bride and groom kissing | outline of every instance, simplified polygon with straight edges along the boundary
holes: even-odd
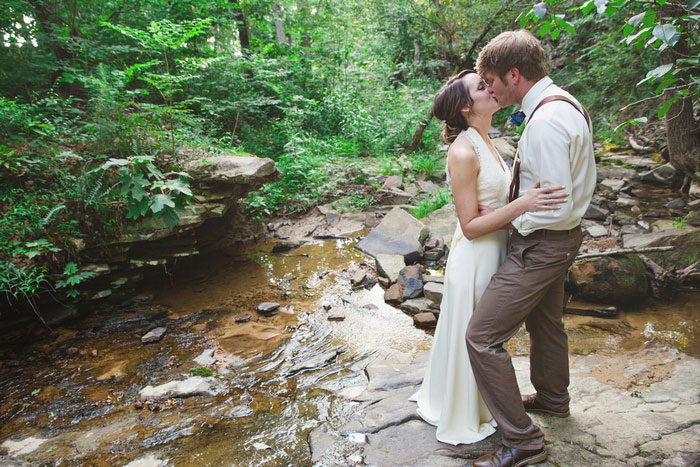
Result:
[[[583,239],[579,224],[593,195],[596,179],[591,120],[580,102],[549,79],[544,50],[538,40],[526,30],[504,32],[491,40],[478,55],[476,71],[464,70],[449,80],[434,97],[433,114],[444,123],[443,139],[450,144],[445,172],[452,191],[458,219],[445,272],[445,290],[424,383],[411,399],[417,402],[419,416],[436,427],[437,440],[450,444],[475,443],[499,430],[503,443],[497,450],[474,461],[473,466],[518,467],[541,462],[547,458],[543,433],[533,422],[526,412],[542,412],[561,417],[569,416],[569,378],[567,337],[563,324],[564,279]],[[499,109],[519,103],[525,115],[524,127],[511,173],[488,137],[493,114]],[[519,329],[524,321],[530,337],[530,375],[536,394],[521,396],[510,356],[503,346]]]

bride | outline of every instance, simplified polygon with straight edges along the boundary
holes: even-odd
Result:
[[[493,114],[500,108],[498,102],[488,91],[481,77],[472,70],[464,70],[449,80],[436,95],[433,106],[434,115],[445,122],[443,138],[449,146],[446,168],[447,180],[451,188],[459,222],[454,234],[445,273],[445,288],[427,369],[421,388],[410,399],[416,401],[418,414],[427,422],[437,427],[436,436],[439,441],[455,445],[480,441],[493,433],[496,425],[480,395],[471,369],[465,342],[467,324],[482,293],[506,256],[508,229],[511,221],[524,212],[558,209],[557,205],[563,203],[568,195],[562,191],[563,186],[539,187],[539,183],[521,197],[508,204],[508,191],[511,180],[510,170],[496,150],[488,136]]]

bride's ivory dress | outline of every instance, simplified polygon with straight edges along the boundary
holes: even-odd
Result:
[[[409,399],[417,402],[417,412],[427,422],[437,427],[436,436],[439,441],[452,444],[472,443],[482,440],[496,431],[496,424],[481,397],[474,378],[466,349],[465,336],[468,322],[478,301],[493,275],[505,259],[508,239],[508,230],[501,230],[470,240],[464,237],[458,222],[453,238],[445,273],[445,287],[427,370],[421,388]],[[496,209],[506,204],[511,176],[510,170],[498,154],[498,161],[476,129],[470,128],[459,134],[455,142],[466,137],[476,149],[480,166],[477,182],[478,203]],[[447,179],[450,184],[449,170],[446,166]]]

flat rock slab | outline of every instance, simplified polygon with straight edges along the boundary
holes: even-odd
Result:
[[[540,465],[570,467],[652,465],[684,466],[697,465],[700,460],[700,392],[696,383],[700,377],[700,360],[668,347],[652,345],[636,354],[605,354],[570,355],[571,381],[571,416],[563,419],[545,415],[531,414],[533,422],[542,429],[549,454],[548,460]],[[472,460],[497,448],[502,438],[497,433],[478,443],[454,446],[436,441],[435,428],[417,416],[415,403],[407,400],[419,386],[413,375],[424,373],[429,353],[420,351],[412,361],[398,354],[384,356],[373,361],[367,368],[370,389],[355,399],[359,403],[355,417],[333,430],[325,424],[312,431],[310,442],[313,459],[321,465],[432,466],[469,466]],[[529,357],[515,356],[513,362],[521,392],[526,394],[534,391],[529,379]],[[646,379],[662,373],[664,377],[651,385]]]
[[[28,454],[36,450],[48,440],[34,437],[30,437],[16,441],[9,439],[3,442],[0,446],[8,451],[8,455],[12,457]]]
[[[230,154],[218,156],[206,155],[207,163],[201,162],[202,158],[185,163],[184,170],[196,179],[210,184],[214,183],[231,184],[249,184],[254,183],[257,187],[264,181],[272,181],[282,178],[272,159]]]
[[[596,174],[598,182],[600,182],[606,179],[616,179],[621,180],[626,178],[631,180],[635,180],[639,178],[638,173],[634,169],[611,165],[597,165],[596,170]]]
[[[204,377],[196,376],[180,381],[173,381],[157,386],[147,386],[139,392],[140,397],[145,400],[153,400],[161,398],[184,398],[196,396],[213,396],[219,393],[223,388],[224,384],[221,380],[211,377],[204,378]]]
[[[674,229],[669,229],[656,232],[641,234],[629,234],[623,235],[623,248],[634,248],[648,245],[649,244],[662,238],[669,237],[678,236],[684,233],[684,230]]]
[[[149,343],[159,342],[164,336],[168,329],[164,327],[159,327],[150,331],[141,338],[142,343],[146,344]]]
[[[380,254],[403,256],[406,263],[415,263],[420,257],[422,243],[428,235],[428,230],[423,223],[404,210],[398,207],[391,210],[384,218],[379,225],[372,230],[367,236],[356,245],[359,250],[374,257]]]
[[[404,312],[409,315],[416,315],[420,313],[429,312],[434,311],[431,306],[432,302],[428,299],[424,297],[419,297],[421,298],[417,298],[404,301],[399,307]]]
[[[214,365],[217,361],[214,355],[215,353],[215,349],[207,349],[192,361],[202,366],[207,366]]]
[[[124,467],[159,467],[167,465],[167,460],[162,460],[157,458],[155,454],[149,454],[145,456],[140,458],[139,458],[124,465]]]

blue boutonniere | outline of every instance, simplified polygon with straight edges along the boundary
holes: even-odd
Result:
[[[525,119],[525,115],[523,111],[518,111],[513,113],[512,113],[510,117],[512,123],[519,127],[523,123]]]

